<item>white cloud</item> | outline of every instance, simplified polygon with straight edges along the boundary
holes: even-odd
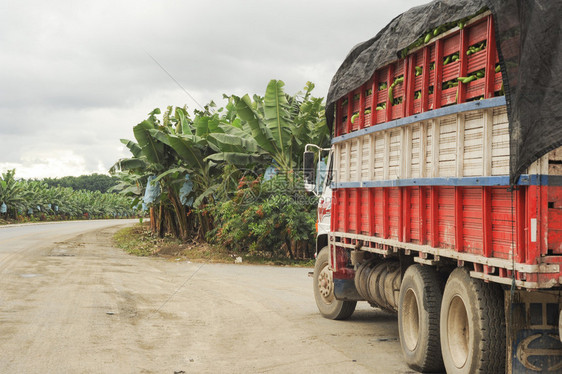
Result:
[[[78,155],[71,151],[67,150],[58,150],[60,151],[40,152],[27,152],[23,154],[21,163],[0,163],[0,171],[4,172],[10,169],[16,169],[16,177],[26,179],[38,179],[50,177],[77,176],[93,172],[87,169],[85,160],[83,156]]]

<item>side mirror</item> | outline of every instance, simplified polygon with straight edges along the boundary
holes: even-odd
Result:
[[[315,152],[307,151],[305,152],[304,153],[304,160],[303,164],[304,178],[305,183],[311,185],[315,184],[315,167],[314,163],[315,159]]]

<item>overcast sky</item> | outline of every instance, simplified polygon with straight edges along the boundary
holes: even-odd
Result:
[[[315,83],[314,96],[325,97],[333,75],[351,48],[356,44],[372,37],[394,17],[412,7],[426,3],[430,0],[348,0],[344,1],[290,0],[229,0],[181,1],[107,0],[85,1],[4,0],[0,4],[0,173],[15,167],[18,178],[38,178],[106,172],[120,158],[130,156],[118,139],[133,138],[132,127],[143,120],[153,108],[186,105],[191,109],[198,106],[162,69],[150,56],[157,60],[201,105],[213,100],[220,106],[224,104],[222,94],[263,94],[270,79],[281,79],[286,83],[286,93],[295,94],[308,81]]]

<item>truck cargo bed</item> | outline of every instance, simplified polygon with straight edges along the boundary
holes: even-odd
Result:
[[[333,139],[334,157],[333,193],[330,244],[342,248],[359,248],[367,251],[389,255],[400,250],[417,252],[416,261],[434,264],[445,258],[472,263],[472,277],[528,288],[549,288],[559,285],[562,244],[561,235],[562,192],[558,153],[554,151],[536,161],[519,180],[515,189],[509,186],[509,156],[508,125],[504,98],[498,97],[439,109],[355,131]]]

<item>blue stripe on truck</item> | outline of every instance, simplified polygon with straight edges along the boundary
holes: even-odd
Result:
[[[350,188],[389,187],[424,186],[509,186],[509,176],[487,176],[489,177],[480,176],[480,177],[422,178],[401,179],[377,181],[349,182],[332,182],[332,189],[343,188]],[[517,185],[541,185],[562,186],[562,176],[536,175],[521,175],[518,181]]]
[[[333,144],[368,134],[386,130],[393,128],[399,127],[413,123],[432,119],[458,113],[497,107],[506,105],[505,96],[475,101],[454,105],[425,112],[407,117],[368,127],[346,134],[333,138],[331,143]]]

